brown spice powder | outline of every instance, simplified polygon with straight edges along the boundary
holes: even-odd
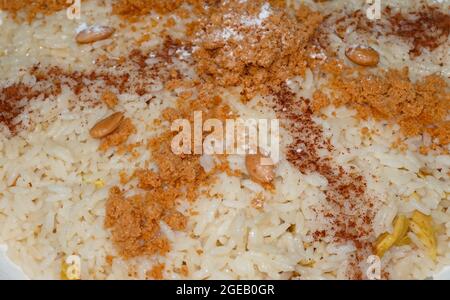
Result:
[[[326,200],[326,205],[313,208],[315,213],[322,219],[327,221],[323,224],[323,228],[311,233],[315,240],[320,241],[329,236],[332,241],[340,243],[352,242],[360,253],[371,253],[371,243],[374,239],[372,225],[374,214],[374,201],[366,195],[366,183],[363,176],[352,170],[348,171],[339,166],[328,156],[320,156],[319,151],[331,152],[334,148],[329,141],[323,137],[322,128],[312,120],[313,113],[310,101],[306,99],[298,98],[283,85],[275,96],[275,109],[294,139],[287,149],[287,160],[300,171],[305,174],[317,172],[328,180],[328,186],[325,192]],[[349,264],[348,277],[357,279],[362,278],[362,274],[357,263]]]
[[[391,25],[391,27],[387,34],[398,36],[412,43],[412,48],[410,51],[410,55],[414,57],[421,55],[423,48],[432,51],[447,41],[447,39],[450,33],[450,15],[442,12],[437,7],[425,6],[420,9],[420,11],[408,14],[396,13],[394,15],[389,7],[386,8],[385,13],[389,16],[388,20]]]

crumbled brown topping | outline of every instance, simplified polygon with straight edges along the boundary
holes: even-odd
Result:
[[[168,0],[164,1],[156,0],[117,0],[113,5],[113,13],[120,15],[131,15],[133,16],[146,15],[154,11],[158,13],[166,14],[172,12],[183,4],[183,0]]]
[[[154,199],[141,195],[137,195],[130,197],[125,197],[118,187],[115,187],[110,190],[109,198],[107,202],[106,209],[105,227],[111,229],[112,239],[121,255],[126,258],[129,258],[145,254],[150,255],[158,254],[163,255],[168,252],[170,248],[168,240],[160,234],[158,222],[167,206],[166,201],[157,201],[162,199]]]
[[[108,108],[113,109],[118,103],[118,99],[116,95],[110,91],[105,91],[102,95],[102,101],[106,104]]]
[[[194,54],[197,72],[205,80],[224,87],[237,86],[242,85],[244,89],[242,93],[245,99],[249,99],[258,94],[266,95],[277,88],[284,81],[295,76],[304,74],[306,66],[306,47],[309,39],[322,19],[321,15],[303,6],[299,11],[298,17],[262,1],[248,1],[243,3],[235,1],[229,1],[218,7],[197,25],[197,37],[194,43],[197,48]]]
[[[183,7],[183,5],[191,5],[193,9],[196,13],[201,13],[205,11],[205,7],[218,1],[214,0],[141,0],[116,0],[113,4],[113,13],[120,16],[127,18],[133,21],[137,19],[137,17],[147,15],[152,12],[155,12],[162,15],[173,13],[183,18],[189,17],[189,13]]]
[[[330,104],[330,102],[328,98],[323,92],[319,91],[315,91],[313,94],[313,98],[312,105],[311,109],[312,109],[314,113],[319,113],[321,109],[325,108],[326,107]]]
[[[18,12],[22,11],[25,12],[28,22],[32,21],[38,14],[48,15],[61,10],[70,6],[71,2],[64,0],[0,0],[0,9],[11,13],[15,18]]]
[[[427,132],[439,139],[440,144],[445,145],[449,142],[447,116],[450,105],[450,95],[446,81],[442,77],[435,75],[427,76],[415,83],[410,80],[407,69],[382,71],[379,76],[350,68],[341,68],[336,68],[336,73],[327,85],[331,90],[331,103],[338,106],[347,105],[352,108],[356,109],[361,118],[373,117],[377,119],[387,120],[394,123],[398,123],[406,136],[415,136]],[[313,105],[320,108],[323,101],[322,96],[313,98],[317,103]]]
[[[163,264],[157,264],[153,266],[151,270],[149,270],[146,274],[147,279],[154,278],[152,279],[161,280],[163,279],[163,272],[165,268],[165,265]]]
[[[147,192],[130,197],[125,197],[118,187],[112,188],[106,205],[107,211],[106,215],[105,226],[111,229],[112,238],[120,253],[123,257],[128,258],[143,255],[163,254],[170,250],[170,245],[161,232],[159,222],[163,221],[173,230],[180,231],[185,229],[187,221],[185,216],[176,210],[177,200],[185,198],[190,201],[194,201],[198,195],[198,189],[211,183],[214,178],[214,170],[207,174],[199,162],[199,155],[177,155],[172,152],[171,145],[175,132],[167,131],[149,141],[148,147],[151,153],[151,161],[157,165],[157,170],[143,169],[136,170],[134,175],[139,181],[138,187]],[[162,114],[163,118],[170,121],[177,117],[192,120],[192,111],[199,110],[204,111],[208,117],[223,118],[228,115],[229,109],[226,105],[222,104],[220,97],[210,97],[211,90],[200,93],[199,99],[193,100],[188,100],[182,97],[178,104],[176,109],[166,109]]]
[[[110,148],[124,144],[132,134],[136,133],[136,129],[132,122],[130,118],[126,118],[121,121],[121,122],[118,128],[112,133],[103,138],[100,145],[99,150],[101,151],[105,151]]]

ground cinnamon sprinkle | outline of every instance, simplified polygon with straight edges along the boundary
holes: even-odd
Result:
[[[385,14],[388,15],[388,20],[391,26],[391,27],[387,34],[398,36],[412,43],[412,47],[409,54],[412,56],[419,56],[424,48],[431,51],[443,44],[447,39],[450,33],[450,15],[442,12],[435,7],[429,6],[424,6],[420,11],[409,14],[395,13],[394,15],[392,11],[388,6],[385,10]]]
[[[152,100],[151,88],[156,79],[166,82],[171,78],[166,64],[171,63],[171,58],[180,46],[176,41],[168,40],[156,53],[144,53],[140,50],[134,49],[130,51],[126,57],[115,59],[102,56],[96,61],[96,70],[83,72],[75,71],[68,71],[56,66],[47,66],[35,65],[28,70],[29,74],[35,77],[36,83],[32,85],[19,82],[0,88],[0,123],[6,126],[12,134],[16,134],[18,130],[22,128],[21,124],[16,121],[16,117],[26,111],[28,102],[61,94],[63,86],[68,87],[77,97],[77,101],[94,106],[98,105],[103,101],[108,101],[112,106],[116,101],[115,93],[125,93],[143,95],[148,94],[148,103]],[[125,122],[120,133],[121,138],[117,134],[113,139],[122,139],[127,133],[132,131],[131,126]],[[159,62],[151,66],[145,63],[150,54],[154,55],[154,59]],[[93,91],[106,91],[106,92],[93,96]],[[116,145],[119,140],[115,142],[111,138],[108,142]],[[108,148],[105,143],[103,149]]]
[[[336,32],[340,38],[345,39],[346,31],[349,27],[354,28],[357,32],[375,34],[377,37],[382,36],[394,36],[399,38],[410,44],[409,53],[412,59],[421,55],[424,49],[431,51],[446,43],[450,32],[450,15],[436,7],[424,4],[416,11],[405,12],[396,10],[388,6],[382,11],[381,19],[374,21],[367,18],[363,10],[357,10],[336,20],[335,24],[330,25],[335,27]]]
[[[374,200],[368,197],[366,193],[366,183],[363,176],[353,171],[346,171],[332,160],[329,155],[320,157],[319,152],[324,151],[330,152],[334,149],[329,141],[323,137],[322,128],[312,120],[313,113],[311,104],[309,100],[296,97],[286,86],[282,86],[275,96],[274,107],[278,115],[290,132],[294,140],[288,147],[286,156],[288,161],[300,171],[305,174],[317,172],[327,179],[328,185],[325,195],[327,203],[313,208],[323,227],[311,233],[315,240],[320,241],[330,237],[333,242],[344,243],[351,242],[358,250],[360,260],[366,254],[370,254],[372,250],[372,242],[375,238],[373,233],[372,224],[374,216]],[[356,262],[348,266],[348,274],[349,278],[362,279],[362,274],[358,264],[358,257],[355,256]]]

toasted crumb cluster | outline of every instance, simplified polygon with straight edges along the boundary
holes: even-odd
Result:
[[[158,254],[163,255],[168,252],[170,248],[168,240],[159,234],[159,227],[158,223],[165,206],[165,202],[157,202],[152,199],[139,195],[129,197],[125,197],[123,193],[117,186],[110,190],[110,193],[106,208],[106,212],[105,227],[111,229],[113,242],[115,243],[120,254],[125,258],[129,258],[145,254],[151,255]],[[155,209],[151,210],[147,209],[149,202],[153,203]]]
[[[170,244],[160,230],[160,221],[166,223],[172,230],[179,231],[186,229],[187,218],[176,209],[178,200],[186,198],[191,201],[195,200],[201,187],[210,184],[214,179],[215,169],[207,173],[200,164],[199,155],[180,155],[174,154],[171,148],[171,143],[176,133],[169,130],[150,140],[148,145],[151,155],[151,161],[156,164],[156,170],[150,169],[136,169],[132,177],[138,179],[138,188],[144,192],[128,197],[117,187],[112,188],[106,206],[106,212],[105,227],[111,229],[112,239],[122,257],[129,258],[143,255],[166,254],[170,249]],[[205,91],[195,100],[187,100],[185,95],[181,97],[176,109],[166,109],[162,114],[163,118],[168,121],[179,118],[192,119],[192,111],[197,110],[204,111],[208,116],[220,118],[224,118],[229,112],[229,108],[221,102],[221,98],[207,96],[212,91]],[[158,272],[152,273],[151,277],[159,279]]]
[[[169,13],[175,10],[181,6],[184,1],[180,0],[168,0],[164,1],[154,0],[117,0],[113,5],[113,13],[123,16],[139,16],[146,15],[154,11],[158,13],[164,14]]]
[[[72,1],[62,0],[6,0],[0,0],[0,9],[11,13],[15,18],[18,12],[22,11],[25,12],[28,22],[32,21],[38,14],[48,15],[61,10],[70,6]]]
[[[204,80],[225,87],[243,86],[242,94],[246,100],[258,94],[266,95],[273,91],[277,91],[280,84],[286,80],[295,76],[304,74],[306,67],[306,47],[309,40],[322,19],[321,15],[312,11],[305,6],[301,7],[297,15],[291,14],[286,10],[273,6],[268,2],[260,1],[228,1],[213,9],[209,15],[198,24],[197,33],[194,42],[196,49],[194,53],[197,71]]]
[[[163,273],[165,266],[164,264],[157,264],[152,267],[152,269],[147,272],[146,275],[147,278],[151,278],[159,280],[163,279]]]
[[[102,139],[99,149],[101,151],[105,151],[110,148],[124,144],[132,134],[136,133],[136,129],[132,122],[130,118],[125,118],[121,123],[118,129],[112,133],[113,134],[108,135]]]
[[[322,93],[315,94],[313,98],[314,102],[313,107],[319,110],[330,102],[337,106],[346,105],[357,110],[360,117],[364,119],[371,117],[388,121],[399,124],[405,136],[414,136],[427,133],[439,140],[439,144],[444,145],[448,144],[450,139],[449,132],[449,123],[446,119],[450,105],[450,95],[446,81],[441,76],[433,75],[427,76],[416,82],[412,82],[409,77],[408,69],[382,71],[378,76],[364,71],[345,67],[332,62],[333,66],[325,66],[329,74],[334,74],[327,85],[330,90],[331,100],[327,100]]]

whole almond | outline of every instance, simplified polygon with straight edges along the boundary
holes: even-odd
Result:
[[[263,183],[268,183],[272,182],[275,177],[274,167],[273,163],[271,164],[263,164],[263,158],[271,162],[270,158],[264,156],[258,153],[259,154],[248,154],[245,159],[246,167],[251,179],[256,182]]]
[[[85,29],[79,32],[76,36],[76,42],[80,44],[87,44],[92,43],[109,38],[115,31],[115,29],[107,26],[92,26],[90,27]]]
[[[345,53],[348,59],[354,63],[360,65],[360,66],[373,67],[379,64],[379,56],[378,52],[374,50],[375,49],[368,47],[358,46],[356,47],[351,47],[346,50]]]
[[[95,125],[90,131],[90,135],[94,138],[101,138],[106,136],[110,134],[116,130],[119,126],[124,116],[122,112],[117,112],[113,114],[95,124]]]

